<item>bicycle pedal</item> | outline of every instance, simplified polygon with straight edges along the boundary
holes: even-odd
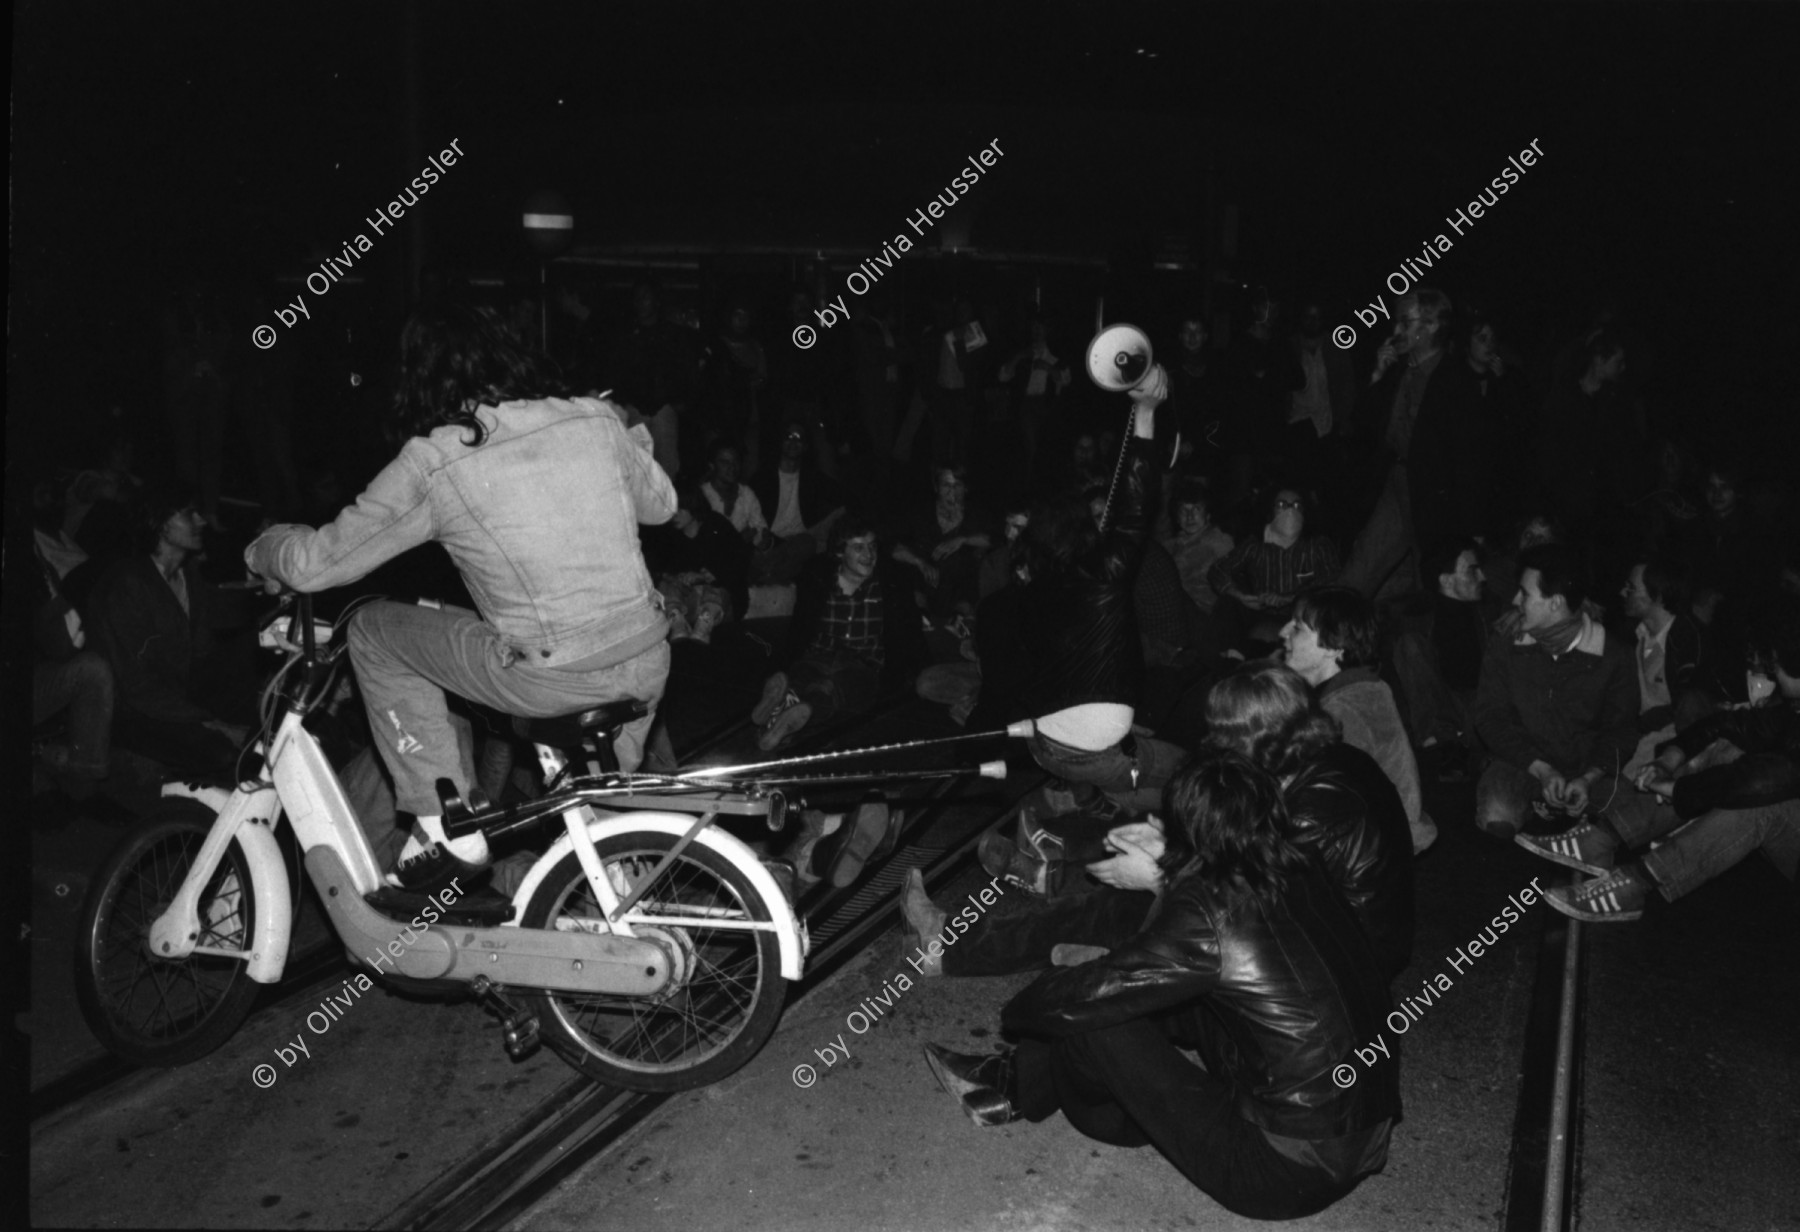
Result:
[[[541,1045],[541,1033],[539,1021],[535,1015],[526,1014],[519,1018],[503,1020],[503,1037],[506,1050],[510,1058],[516,1062],[524,1059],[536,1051]]]
[[[502,1024],[504,1047],[514,1061],[522,1060],[537,1050],[541,1043],[541,1027],[537,1017],[506,995],[502,987],[485,976],[479,976],[470,983],[474,993],[496,1012]]]

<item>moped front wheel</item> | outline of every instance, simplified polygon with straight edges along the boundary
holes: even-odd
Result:
[[[215,1050],[236,1031],[252,1008],[258,991],[244,960],[199,954],[173,961],[156,958],[147,945],[150,926],[174,899],[216,819],[211,811],[191,800],[170,801],[133,830],[96,875],[82,909],[77,936],[75,982],[81,1011],[92,1033],[115,1055],[141,1065],[170,1066],[191,1062]],[[256,908],[248,864],[237,842],[230,843],[199,899],[200,945],[248,950]]]
[[[659,924],[633,928],[677,948],[683,977],[656,998],[545,991],[529,995],[546,1043],[583,1074],[631,1090],[666,1092],[694,1089],[717,1081],[747,1064],[774,1031],[785,994],[778,942],[773,931],[735,928],[731,924],[773,919],[761,894],[738,868],[709,848],[694,843],[648,887],[631,914],[687,921],[678,926]],[[606,931],[602,912],[574,852],[569,852],[551,869],[531,898],[521,921],[522,927]],[[597,842],[596,851],[616,886],[637,886],[677,841],[675,835],[629,831]]]

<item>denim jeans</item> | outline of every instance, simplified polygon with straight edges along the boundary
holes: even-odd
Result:
[[[1114,949],[1141,931],[1156,897],[1151,892],[1102,888],[1085,893],[1053,899],[1027,898],[1019,909],[989,914],[943,952],[942,967],[945,976],[977,976],[1011,974],[1049,966],[1054,946],[1065,943]]]
[[[569,714],[610,701],[634,697],[650,703],[652,712],[624,727],[614,745],[622,769],[635,769],[642,759],[644,743],[667,678],[671,655],[666,641],[626,661],[592,669],[579,662],[559,667],[541,667],[515,657],[496,630],[468,609],[425,607],[383,600],[358,610],[349,626],[348,647],[369,719],[371,736],[393,778],[397,808],[413,814],[436,815],[442,811],[436,788],[438,778],[450,779],[459,794],[466,795],[470,782],[450,720],[446,690],[512,715],[541,718]]]
[[[1800,869],[1800,799],[1745,809],[1716,809],[1683,824],[1672,806],[1651,793],[1629,791],[1605,814],[1621,841],[1633,848],[1663,837],[1665,842],[1642,857],[1642,863],[1658,884],[1664,897],[1673,902],[1742,861],[1753,851],[1761,849],[1790,881]]]
[[[915,683],[915,691],[922,699],[949,706],[951,719],[960,725],[966,723],[979,699],[982,681],[981,671],[977,662],[959,661],[931,665],[921,671]]]
[[[1072,783],[1090,785],[1133,812],[1144,812],[1160,807],[1163,788],[1190,759],[1188,752],[1175,744],[1143,736],[1134,737],[1135,758],[1116,745],[1097,751],[1080,750],[1034,732],[1027,746],[1036,763],[1050,773]]]
[[[1478,827],[1487,832],[1515,832],[1522,827],[1534,803],[1545,798],[1542,783],[1528,771],[1496,758],[1491,760],[1477,783],[1475,819]],[[1608,775],[1594,782],[1588,792],[1589,810],[1605,813],[1622,797],[1632,794],[1632,788],[1618,777]]]

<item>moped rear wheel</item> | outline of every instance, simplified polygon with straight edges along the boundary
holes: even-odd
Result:
[[[235,1032],[252,1009],[258,991],[244,960],[197,954],[173,961],[156,958],[148,947],[149,927],[175,897],[211,829],[215,814],[192,800],[167,803],[132,831],[96,875],[82,909],[77,938],[75,979],[80,1009],[94,1035],[114,1054],[140,1065],[171,1066],[189,1062],[211,1053]],[[236,841],[231,843],[198,901],[202,945],[248,950],[254,927],[255,900],[247,862]]]
[[[689,846],[643,895],[632,914],[692,918],[692,925],[646,927],[646,935],[666,938],[681,947],[686,978],[655,998],[544,991],[529,995],[546,1043],[582,1073],[627,1089],[660,1092],[688,1090],[718,1081],[751,1060],[775,1028],[786,992],[775,933],[720,927],[733,921],[768,921],[773,917],[760,892],[725,858],[698,843]],[[521,922],[525,928],[601,928],[602,912],[573,851],[555,865],[532,896]],[[597,842],[595,849],[617,885],[636,885],[678,840],[670,834],[628,831]]]

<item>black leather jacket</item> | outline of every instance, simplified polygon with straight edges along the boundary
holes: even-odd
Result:
[[[1309,1140],[1336,1138],[1400,1116],[1397,1057],[1365,1069],[1351,1088],[1341,1089],[1333,1079],[1333,1067],[1355,1062],[1351,1050],[1374,1039],[1391,1007],[1384,977],[1362,932],[1321,868],[1309,861],[1274,902],[1229,896],[1199,876],[1187,876],[1169,889],[1158,913],[1138,936],[1099,960],[1048,972],[1014,998],[1003,1013],[1008,1031],[1057,1037],[1092,1031],[1157,1013],[1197,1008],[1188,1020],[1206,1025],[1201,1046],[1210,1072],[1236,1089],[1238,1114],[1269,1132]]]
[[[1392,980],[1409,964],[1415,929],[1412,839],[1402,800],[1378,763],[1360,750],[1340,742],[1329,747],[1287,785],[1283,795],[1289,809],[1293,841],[1317,854],[1366,933],[1385,979]]]
[[[1729,763],[1712,767],[1677,779],[1673,801],[1677,814],[1686,821],[1718,808],[1742,809],[1780,803],[1800,797],[1800,703],[1775,699],[1769,703],[1749,709],[1719,711],[1693,724],[1674,740],[1659,746],[1659,752],[1673,744],[1691,758],[1721,738],[1741,749],[1744,755]]]
[[[1142,650],[1132,602],[1132,584],[1148,532],[1153,444],[1134,435],[1127,444],[1127,456],[1105,536],[1061,578],[1034,577],[1022,595],[1019,633],[1028,661],[1039,666],[1038,676],[1022,689],[1011,717],[1038,717],[1078,705],[1099,702],[1135,704],[1143,675]]]

